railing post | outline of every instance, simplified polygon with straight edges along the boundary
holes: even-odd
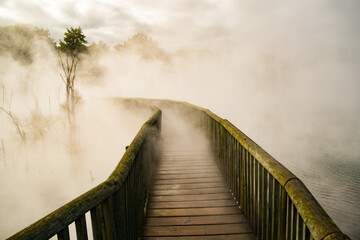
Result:
[[[259,234],[260,216],[260,180],[259,176],[260,166],[259,162],[254,158],[254,191],[255,189],[254,198],[255,198],[254,205],[255,205],[254,208],[254,229],[257,235]]]
[[[57,236],[58,240],[70,240],[70,238],[68,226],[67,226],[57,234]]]
[[[127,230],[126,232],[127,227],[126,214],[126,205],[125,190],[124,186],[120,186],[122,187],[114,194],[114,212],[115,228],[118,239],[126,239],[127,235]]]
[[[280,186],[279,191],[279,217],[278,221],[279,229],[277,237],[277,239],[282,240],[284,240],[286,236],[286,222],[287,196],[286,192],[283,186]]]
[[[91,215],[92,228],[93,232],[93,236],[94,240],[99,240],[106,239],[105,226],[103,214],[102,210],[101,203],[95,207],[90,211]]]
[[[87,230],[86,221],[85,215],[84,214],[79,217],[79,218],[75,220],[76,231],[76,235],[78,240],[88,240]]]
[[[105,230],[106,235],[106,239],[113,240],[111,239],[116,239],[116,232],[114,224],[114,218],[113,201],[113,197],[111,196],[102,203],[102,209],[104,218]]]

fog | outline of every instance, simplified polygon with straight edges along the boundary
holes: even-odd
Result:
[[[35,220],[89,188],[90,182],[89,170],[98,169],[104,179],[121,156],[124,146],[129,143],[149,113],[138,116],[139,112],[129,111],[119,106],[99,105],[97,98],[120,97],[163,98],[185,101],[207,108],[231,122],[302,179],[322,205],[343,231],[355,240],[360,234],[356,225],[360,220],[356,205],[359,199],[360,146],[360,32],[360,4],[355,1],[289,1],[285,3],[278,1],[226,1],[221,5],[210,1],[173,1],[169,3],[155,3],[156,8],[144,1],[135,1],[133,5],[147,10],[148,24],[137,25],[129,20],[130,31],[119,33],[119,40],[115,43],[122,43],[139,31],[143,31],[153,38],[138,42],[133,41],[125,47],[115,50],[113,37],[107,43],[109,48],[101,47],[95,48],[82,59],[78,74],[77,87],[84,101],[78,116],[80,123],[79,138],[85,149],[77,156],[70,156],[67,150],[67,136],[62,117],[63,113],[60,107],[64,100],[64,87],[60,77],[57,55],[43,41],[35,46],[34,59],[30,64],[19,61],[8,55],[1,55],[1,79],[5,87],[3,104],[7,105],[12,94],[11,110],[22,119],[29,118],[31,109],[36,109],[35,95],[43,115],[53,123],[43,138],[23,146],[9,118],[2,112],[0,116],[1,132],[6,151],[6,168],[1,165],[1,201],[6,201],[12,205],[0,204],[5,209],[15,208],[9,193],[13,193],[14,199],[21,199],[20,194],[28,194],[36,189],[34,201],[43,201],[39,206],[29,209],[29,203],[16,205],[28,210]],[[83,30],[89,39],[102,40],[101,29],[90,28]],[[96,166],[100,157],[113,162],[105,170]],[[99,121],[106,126],[118,127],[117,133],[105,127],[97,128]],[[95,143],[88,143],[89,135],[98,136]],[[54,202],[46,209],[40,208],[45,203]],[[12,222],[4,219],[5,213],[1,212],[1,222]],[[74,168],[74,158],[78,158],[80,163]],[[113,23],[108,22],[107,34]]]
[[[1,71],[1,92],[0,135],[1,140],[0,173],[0,239],[6,238],[39,219],[105,180],[114,169],[124,152],[142,125],[152,114],[149,109],[132,109],[124,103],[119,102],[100,96],[88,96],[83,94],[80,108],[77,113],[77,131],[70,134],[65,110],[61,106],[65,100],[65,87],[59,75],[61,69],[58,64],[58,57],[53,48],[43,39],[36,38],[31,39],[33,45],[27,55],[9,56],[3,49],[0,61]],[[25,45],[28,37],[18,36],[19,45],[13,43],[12,48]],[[17,130],[17,124],[24,134],[24,140]],[[86,85],[80,89],[86,94]],[[31,31],[32,27],[24,26],[27,30]],[[32,60],[27,61],[24,56]],[[15,120],[9,115],[5,111],[11,114]]]

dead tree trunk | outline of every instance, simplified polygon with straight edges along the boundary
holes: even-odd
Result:
[[[76,109],[79,101],[79,97],[77,96],[74,83],[75,83],[76,75],[76,70],[80,59],[78,56],[74,55],[66,54],[66,59],[65,61],[59,52],[59,54],[60,60],[63,72],[63,74],[61,74],[62,79],[64,82],[66,86],[66,99],[65,108],[67,113],[68,121],[70,129],[75,130],[76,122]]]

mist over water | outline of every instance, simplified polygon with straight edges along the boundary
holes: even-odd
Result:
[[[60,69],[57,63],[57,57],[52,48],[44,41],[36,38],[33,43],[40,48],[32,48],[31,57],[31,62],[23,62],[8,55],[0,56],[0,67],[2,73],[0,79],[0,105],[3,109],[0,114],[0,238],[4,239],[36,221],[107,179],[118,163],[125,151],[125,147],[129,145],[145,121],[152,115],[152,110],[145,108],[136,109],[121,101],[116,101],[100,94],[96,95],[86,94],[86,84],[81,87],[82,95],[81,105],[77,113],[77,126],[75,131],[69,129],[65,111],[61,105],[65,100],[64,86],[59,75]],[[25,135],[23,140],[17,129],[17,125]],[[5,111],[11,113],[15,120],[9,115]]]
[[[79,133],[76,137],[76,143],[70,143],[66,128],[60,124],[52,127],[39,142],[31,142],[24,145],[17,145],[15,139],[12,144],[5,135],[4,142],[6,157],[6,166],[1,163],[0,170],[0,199],[0,239],[6,238],[58,208],[107,179],[110,174],[115,168],[124,152],[144,122],[151,116],[151,112],[146,109],[141,112],[135,112],[119,103],[113,103],[109,100],[98,99],[85,101],[80,122]],[[76,144],[76,150],[73,146],[69,144]]]
[[[149,17],[146,27],[135,28],[130,20],[129,25],[134,28],[129,35],[119,32],[119,42],[140,31],[144,31],[155,39],[156,44],[145,47],[141,42],[126,50],[101,49],[85,57],[79,69],[78,88],[84,100],[83,113],[78,116],[86,121],[97,118],[107,126],[118,126],[121,134],[131,126],[132,131],[125,142],[129,142],[146,118],[146,114],[133,125],[124,119],[131,118],[131,112],[112,114],[117,111],[105,106],[105,113],[98,114],[104,107],[89,99],[112,96],[154,98],[166,98],[185,101],[207,108],[230,121],[299,177],[342,230],[353,239],[359,239],[360,212],[356,209],[360,198],[360,128],[360,29],[360,4],[356,1],[309,1],[290,1],[226,1],[221,4],[210,1],[174,1],[154,4],[143,1],[135,1],[134,5],[153,10],[155,15],[166,12],[164,22],[156,21]],[[34,92],[44,116],[58,116],[63,114],[58,106],[64,102],[63,84],[59,76],[59,68],[56,55],[43,43],[37,45],[32,65],[25,65],[16,61],[10,56],[1,56],[1,80],[6,86],[5,102],[9,100],[13,91],[12,110],[23,119],[29,118],[29,109],[35,109]],[[72,159],[65,152],[51,156],[66,145],[66,135],[59,120],[45,138],[57,143],[52,147],[42,147],[41,137],[35,146],[22,147],[15,130],[8,118],[1,113],[1,134],[7,149],[7,168],[1,176],[0,201],[11,201],[6,192],[20,192],[25,182],[44,182],[44,177],[35,177],[35,158],[40,169],[44,169],[47,154],[55,160],[49,165],[58,169],[71,169],[71,160],[62,161],[58,159]],[[120,159],[121,151],[114,151],[112,155],[102,156],[108,138],[94,122],[80,128],[85,130],[84,141],[89,142],[97,138],[102,149],[93,154],[94,159]],[[45,190],[38,194],[50,199],[64,198],[56,195],[60,190],[71,199],[86,189],[66,184],[65,177],[59,177],[59,182],[45,181]],[[84,186],[89,187],[89,169],[75,177],[70,171],[64,174],[72,183],[84,181]],[[34,209],[37,219],[68,200],[63,200],[43,210]],[[21,172],[20,177],[10,182],[6,181],[11,173],[10,169]],[[101,35],[90,35],[95,29],[83,30],[90,38],[99,40]],[[32,181],[26,179],[26,159],[28,155],[29,175],[34,174]],[[27,153],[27,148],[41,149],[38,154]],[[113,165],[109,164],[103,175],[110,174]],[[6,214],[2,212],[0,219],[4,221]],[[83,156],[83,166],[89,164]],[[72,192],[72,188],[82,189]],[[51,175],[45,179],[56,178]]]

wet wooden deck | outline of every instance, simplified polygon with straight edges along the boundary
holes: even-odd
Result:
[[[218,169],[214,158],[201,132],[182,123],[172,121],[171,116],[163,115],[163,150],[153,184],[147,214],[147,218],[143,230],[143,240],[173,240],[177,239],[188,240],[210,240],[220,239],[224,240],[235,239],[245,240],[256,239],[246,219],[236,204]]]

